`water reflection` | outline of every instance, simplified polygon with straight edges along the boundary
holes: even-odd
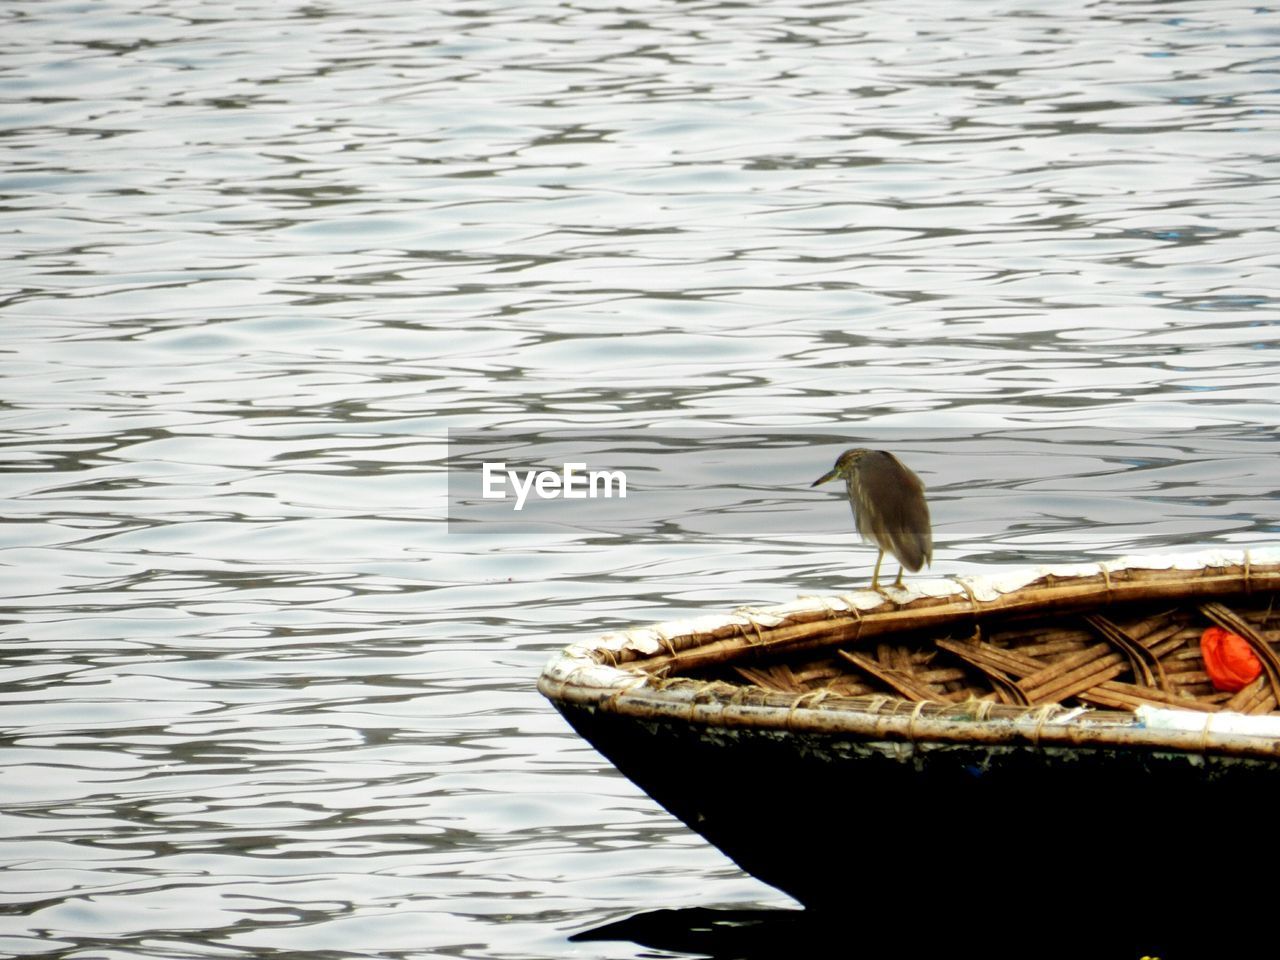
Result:
[[[1101,960],[1128,960],[1143,956],[1193,957],[1211,956],[1213,933],[1188,938],[1183,930],[1174,936],[1155,922],[1108,916],[1104,923],[1073,910],[1068,919],[1058,913],[1063,907],[1048,905],[1042,918],[1022,918],[993,911],[993,915],[956,924],[940,922],[931,907],[938,898],[945,899],[944,890],[877,891],[866,897],[851,893],[848,913],[839,917],[798,910],[681,908],[642,912],[571,936],[571,941],[589,943],[623,941],[662,951],[726,960],[771,960],[801,951],[859,957],[908,955],[981,956],[997,960],[1027,957],[1029,950],[1039,957],[1079,960],[1086,957]],[[915,904],[910,918],[888,918],[881,907],[884,897]]]

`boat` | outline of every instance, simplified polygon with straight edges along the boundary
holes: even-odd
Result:
[[[984,920],[1024,938],[1040,936],[1070,915],[1070,932],[1127,919],[1186,939],[1223,932],[1225,918],[1271,908],[1270,820],[1280,800],[1280,548],[1222,549],[909,582],[906,587],[848,593],[622,630],[576,642],[550,659],[537,685],[573,727],[647,794],[753,875],[828,917],[862,913],[910,940],[941,924]],[[1206,633],[1214,628],[1245,644],[1257,675],[1224,690],[1205,656]]]

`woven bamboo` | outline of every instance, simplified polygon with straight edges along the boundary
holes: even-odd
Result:
[[[981,578],[929,581],[910,590],[803,599],[784,605],[612,633],[571,647],[547,666],[539,687],[552,701],[636,717],[682,719],[695,724],[848,734],[877,740],[1155,747],[1260,759],[1280,756],[1280,610],[1274,607],[1280,580],[1280,548],[1123,560]],[[1245,637],[1264,667],[1259,678],[1236,693],[1215,690],[1199,652],[1201,634],[1214,624]],[[1240,724],[1238,714],[1275,716],[1274,724]]]

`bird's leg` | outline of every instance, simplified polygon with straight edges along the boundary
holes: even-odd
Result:
[[[874,569],[872,582],[871,586],[872,590],[879,591],[878,580],[878,576],[884,555],[884,550],[880,548],[878,555],[877,561]]]
[[[903,580],[904,569],[900,563],[900,568],[898,576],[895,582],[895,587],[900,589],[904,587]]]

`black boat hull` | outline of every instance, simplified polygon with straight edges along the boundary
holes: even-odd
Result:
[[[700,725],[668,718],[642,719],[564,702],[556,704],[575,729],[651,797],[748,872],[817,911],[839,911],[873,904],[882,923],[967,922],[995,910],[1005,921],[1036,924],[1070,906],[1081,925],[1092,917],[1113,925],[1124,915],[1169,918],[1170,902],[1185,899],[1190,914],[1174,914],[1174,922],[1210,922],[1208,912],[1258,907],[1272,898],[1251,878],[1259,868],[1270,873],[1268,820],[1271,802],[1280,796],[1280,767],[1274,761],[1141,748],[872,742],[841,734]]]

